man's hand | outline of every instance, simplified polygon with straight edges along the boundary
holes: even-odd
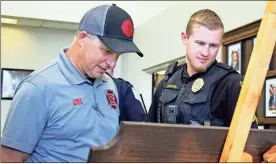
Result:
[[[274,162],[272,163],[276,162],[276,145],[274,145],[266,152],[265,153],[263,156],[264,161],[262,162],[270,162],[270,163]]]
[[[8,162],[19,163],[23,163],[29,156],[29,154],[19,151],[15,149],[14,149],[4,146],[1,145],[1,164],[2,162],[4,163]]]

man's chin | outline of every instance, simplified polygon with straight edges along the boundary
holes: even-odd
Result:
[[[203,73],[201,72],[205,72],[211,65],[210,63],[205,63],[203,64],[199,64],[197,68],[197,71]]]
[[[202,73],[206,71],[207,69],[207,67],[198,67],[197,70],[198,73]]]
[[[104,73],[99,73],[95,75],[96,80],[97,79],[102,77]]]
[[[94,72],[94,73],[90,75],[93,76],[89,78],[93,78],[92,77],[97,79],[103,77],[101,76],[105,73],[103,72],[104,73],[100,72]]]

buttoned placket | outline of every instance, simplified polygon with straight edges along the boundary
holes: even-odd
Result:
[[[92,106],[92,108],[96,111],[99,116],[104,117],[105,117],[100,108],[99,109],[99,105],[96,97],[95,90],[97,86],[91,82],[90,81],[88,82],[90,86],[91,84],[92,86],[92,91],[93,95],[94,103]]]

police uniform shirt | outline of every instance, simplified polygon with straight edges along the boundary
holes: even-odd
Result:
[[[108,75],[104,74],[100,79],[96,79],[93,84],[77,71],[64,52],[67,49],[61,50],[56,62],[42,70],[33,72],[21,83],[16,91],[15,96],[11,104],[3,131],[2,141],[2,145],[30,154],[29,158],[24,162],[87,162],[89,151],[92,146],[102,146],[112,140],[119,128],[119,109],[118,111],[119,100],[116,87],[113,81]]]
[[[243,78],[243,77],[237,74],[230,73],[219,82],[214,89],[211,100],[210,109],[211,113],[213,117],[218,118],[224,121],[225,125],[225,126],[229,127],[231,122],[239,95],[241,89]],[[149,112],[149,119],[153,122],[157,122],[157,109],[159,98],[161,94],[162,88],[162,84],[164,81],[163,79],[158,86],[153,99]],[[192,81],[196,79],[202,75],[204,73],[198,73],[190,77],[188,74],[187,69],[187,65],[185,64],[181,77],[183,84],[188,83],[188,81]],[[255,119],[254,117],[252,128],[257,128],[257,123]],[[212,66],[212,65],[206,70],[207,72]]]
[[[119,105],[120,113],[119,122],[124,121],[145,121],[146,119],[146,115],[138,94],[136,92],[134,88],[129,82],[124,80],[120,78],[116,78],[112,77],[116,85],[118,91],[119,97]]]

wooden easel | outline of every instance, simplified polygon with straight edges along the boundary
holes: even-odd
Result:
[[[261,93],[267,72],[269,64],[270,63],[276,41],[276,1],[267,1],[264,17],[262,19],[260,27],[257,35],[256,46],[255,45],[249,62],[248,67],[243,84],[239,97],[228,133],[227,137],[220,160],[220,162],[239,162],[241,161],[244,149],[250,129],[252,123],[252,119],[254,116]]]

